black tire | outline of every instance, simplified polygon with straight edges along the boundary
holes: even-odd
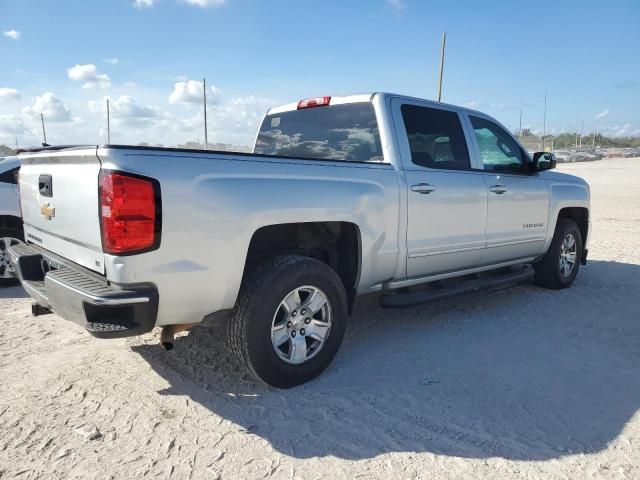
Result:
[[[3,276],[7,267],[5,262],[8,261],[4,249],[7,247],[3,244],[0,244],[0,260],[0,287],[7,287],[19,284],[19,281],[15,278],[3,278]],[[0,226],[0,239],[7,238],[15,239],[20,241],[24,241],[23,232],[14,228],[4,227]]]
[[[571,286],[577,275],[582,257],[583,249],[581,233],[579,227],[573,220],[566,218],[561,218],[558,221],[550,247],[543,259],[534,265],[535,271],[535,280],[537,284],[543,287],[551,289],[562,289]],[[568,275],[561,274],[560,262],[562,245],[565,239],[569,235],[573,235],[576,243],[576,260],[571,271]]]
[[[248,274],[241,287],[238,299],[229,320],[228,337],[230,348],[239,364],[259,380],[278,388],[290,388],[307,382],[322,373],[335,357],[343,338],[347,320],[347,299],[343,283],[334,270],[327,265],[315,259],[293,255],[285,255],[270,259],[259,265]],[[275,351],[271,338],[271,329],[274,316],[284,298],[292,291],[303,286],[312,286],[321,290],[325,295],[330,305],[331,317],[331,327],[323,345],[316,355],[301,364],[293,365],[282,360]]]

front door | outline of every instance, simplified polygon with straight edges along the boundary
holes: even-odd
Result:
[[[481,158],[484,171],[483,175],[488,194],[487,227],[486,231],[487,248],[481,263],[492,264],[535,256],[542,252],[546,237],[549,206],[549,195],[547,183],[535,173],[529,173],[527,164],[529,160],[527,155],[511,135],[499,125],[487,118],[469,115],[469,119],[475,135],[477,151]]]
[[[433,108],[398,99],[394,106],[395,118],[399,118],[404,128],[399,128],[400,147],[408,189],[407,208],[407,277],[414,278],[466,269],[477,266],[481,260],[484,248],[487,205],[487,192],[482,174],[471,170],[469,150],[458,112],[446,107]]]

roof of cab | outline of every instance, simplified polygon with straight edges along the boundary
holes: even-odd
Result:
[[[373,92],[369,93],[341,96],[331,96],[330,106],[342,104],[368,102],[373,101],[374,97],[381,96],[391,98],[401,98],[409,100],[423,102],[431,104],[435,107],[440,106],[444,106],[461,110],[473,113],[485,115],[481,112],[457,105],[420,98],[407,95],[397,94],[386,92]],[[267,111],[267,115],[282,113],[297,110],[299,101],[286,104],[272,108]]]

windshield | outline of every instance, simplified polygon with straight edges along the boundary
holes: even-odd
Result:
[[[265,116],[255,146],[254,153],[261,154],[328,160],[378,162],[383,160],[378,127],[373,105],[367,102],[303,109]]]

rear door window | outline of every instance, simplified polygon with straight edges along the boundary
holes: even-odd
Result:
[[[458,113],[450,111],[406,104],[400,107],[410,147],[412,163],[422,167],[438,169],[464,170],[470,168],[470,159],[466,141]]]
[[[372,103],[364,102],[310,108],[280,113],[266,116],[261,126],[253,153],[261,154],[327,160],[366,162],[383,162],[383,157],[378,126],[374,109]]]

